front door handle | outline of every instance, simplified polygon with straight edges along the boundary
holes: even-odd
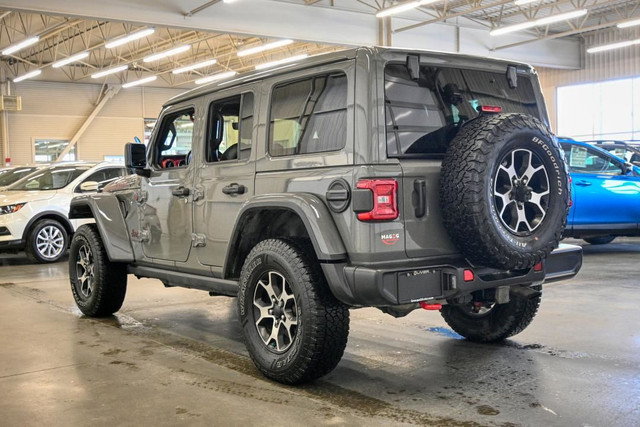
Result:
[[[172,192],[173,196],[180,197],[185,197],[189,196],[190,192],[189,188],[183,187],[184,186],[180,186],[172,190]]]
[[[243,194],[246,192],[247,188],[246,186],[240,184],[234,183],[230,184],[230,185],[223,187],[222,191],[223,193],[228,195],[239,194]]]
[[[577,181],[576,181],[575,185],[584,187],[589,186],[593,185],[592,184],[591,182],[583,180],[579,180]]]

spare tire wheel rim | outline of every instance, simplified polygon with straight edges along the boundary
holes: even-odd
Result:
[[[276,271],[268,271],[260,277],[254,291],[253,303],[255,326],[260,337],[270,351],[278,353],[282,353],[288,350],[294,342],[298,326],[298,309],[295,296],[288,282],[283,275]]]
[[[517,148],[506,153],[500,162],[495,175],[493,186],[494,205],[501,222],[512,234],[522,237],[530,236],[539,228],[546,216],[549,206],[549,197],[550,193],[548,172],[541,157],[532,150],[523,148]]]
[[[87,244],[84,244],[79,247],[76,264],[77,287],[81,294],[85,298],[89,298],[92,294],[94,282],[94,268],[93,255],[91,249]]]

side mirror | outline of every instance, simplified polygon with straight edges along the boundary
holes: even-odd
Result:
[[[131,143],[127,143],[125,146],[125,167],[139,175],[145,176],[149,176],[149,169],[146,168],[147,164],[146,159],[146,148],[143,144]]]
[[[80,186],[80,191],[83,192],[97,192],[99,189],[99,183],[95,181],[85,181],[87,182],[83,182]]]

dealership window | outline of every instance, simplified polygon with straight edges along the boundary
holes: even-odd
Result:
[[[581,140],[606,139],[614,139],[623,140],[640,139],[640,78],[607,81],[587,84],[561,87],[557,88],[557,113],[558,135],[569,137]]]
[[[68,140],[49,139],[35,139],[35,152],[34,161],[37,163],[47,163],[56,161],[64,149],[68,146],[69,142]],[[65,161],[76,161],[76,148],[75,144],[62,160]]]

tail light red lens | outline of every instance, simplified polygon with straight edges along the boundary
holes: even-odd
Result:
[[[538,262],[538,263],[534,265],[534,270],[535,272],[539,272],[543,271],[543,267],[544,267],[542,262]]]
[[[369,180],[362,180],[357,183],[357,189],[367,189],[373,191],[373,209],[368,212],[362,212],[357,214],[358,219],[362,221],[372,221],[395,220],[399,215],[397,205],[397,196],[398,184],[396,180],[392,179],[373,179]]]
[[[474,275],[473,271],[469,269],[465,269],[463,272],[463,279],[465,282],[469,282],[474,280]]]
[[[485,113],[499,113],[502,111],[502,107],[501,106],[481,105],[483,106],[479,106],[479,111]]]

